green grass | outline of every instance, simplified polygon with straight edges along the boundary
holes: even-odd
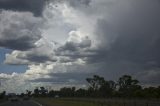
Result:
[[[0,99],[0,103],[2,103],[6,101],[5,99]]]
[[[87,101],[80,101],[68,99],[60,99],[46,98],[36,98],[35,100],[45,105],[50,106],[101,106],[97,104],[98,103]]]
[[[45,106],[159,106],[160,103],[158,98],[158,100],[147,100],[143,99],[145,100],[137,99],[138,100],[134,99],[122,99],[124,98],[115,99],[117,98],[113,99],[115,98],[110,99],[96,98],[98,99],[94,98],[56,98],[58,99],[54,98],[37,98],[33,99],[44,105]]]

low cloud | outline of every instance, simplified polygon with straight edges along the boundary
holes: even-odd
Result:
[[[11,53],[10,54],[6,54],[6,56],[5,63],[8,64],[16,64],[14,65],[24,64],[28,65],[33,64],[38,64],[42,63],[55,62],[57,61],[57,57],[55,56],[53,50],[51,49],[53,49],[50,44],[43,39],[39,40],[37,43],[36,41],[36,45],[35,43],[36,47],[31,49],[27,51],[21,51],[15,50]],[[46,52],[43,52],[44,51]]]
[[[39,29],[41,22],[41,18],[38,18],[34,17],[32,13],[27,12],[23,13],[10,11],[2,11],[0,14],[0,46],[6,48],[16,50],[27,50],[35,47],[35,43],[41,38],[41,33]]]
[[[35,16],[39,16],[42,15],[43,9],[45,5],[45,0],[31,0],[33,1],[27,0],[0,0],[0,9],[9,10],[15,11],[26,12],[32,12]]]

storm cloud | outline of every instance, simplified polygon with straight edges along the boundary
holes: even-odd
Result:
[[[85,84],[85,78],[97,74],[102,76],[109,80],[117,80],[117,78],[124,74],[128,74],[133,76],[139,80],[143,85],[158,85],[160,81],[159,77],[160,65],[160,24],[160,4],[159,0],[150,1],[150,0],[107,0],[63,0],[60,2],[54,2],[55,0],[49,2],[48,6],[44,7],[40,5],[37,11],[36,7],[28,7],[21,8],[21,6],[13,9],[12,6],[6,7],[5,4],[7,1],[0,1],[0,8],[6,9],[1,11],[0,18],[0,46],[6,48],[12,49],[12,52],[6,54],[6,59],[3,63],[10,64],[24,64],[28,65],[28,69],[21,75],[25,76],[25,80],[36,83],[46,82],[56,84]],[[10,77],[13,75],[1,74],[1,77]],[[25,1],[26,6],[28,6],[31,1]],[[35,0],[33,4],[38,1]],[[40,3],[44,4],[41,0]],[[17,9],[17,12],[13,11]],[[34,17],[36,16],[42,16],[40,17]]]
[[[94,54],[87,57],[87,55],[85,59],[87,63],[96,63],[100,70],[96,72],[102,75],[105,75],[105,77],[110,77],[110,76],[114,77],[118,75],[126,74],[130,74],[136,76],[142,72],[143,72],[143,76],[151,76],[143,79],[143,80],[148,78],[149,80],[154,82],[154,74],[147,74],[152,70],[156,70],[153,72],[159,74],[160,58],[159,53],[160,45],[159,47],[160,33],[159,29],[160,27],[160,3],[158,0],[152,1],[148,0],[136,1],[138,0],[133,1],[133,0],[129,1],[125,0],[117,1],[109,1],[102,0],[98,2],[94,0],[92,0],[89,6],[85,8],[79,7],[77,10],[87,15],[91,15],[85,18],[93,18],[92,21],[96,20],[96,26],[90,26],[89,30],[94,27],[94,31],[93,36],[97,39],[92,39],[94,43],[98,43],[97,44],[95,49],[90,49],[89,51]],[[110,4],[110,6],[106,6],[106,4]],[[83,28],[84,26],[80,26]],[[140,79],[142,80],[142,76]],[[160,81],[159,79],[156,80]],[[83,24],[86,25],[86,23]]]
[[[42,23],[41,18],[38,18],[34,17],[32,13],[26,12],[22,13],[10,11],[2,11],[0,14],[0,46],[6,48],[16,50],[25,50],[30,49],[35,47],[35,43],[41,38],[41,33],[39,29],[40,29],[39,25]]]
[[[29,11],[31,12],[36,16],[40,16],[42,15],[43,9],[45,5],[45,0],[31,0],[33,1],[29,0],[0,0],[0,9],[10,10],[14,11],[29,12]]]
[[[160,14],[159,9],[160,11],[160,5],[158,0],[153,2],[147,0],[145,1],[141,0],[143,1],[131,1],[129,5],[131,7],[125,11],[117,10],[113,15],[113,23],[108,22],[106,19],[102,19],[97,21],[96,33],[99,37],[102,42],[102,48],[106,49],[106,53],[108,54],[108,58],[107,59],[111,61],[124,60],[134,62],[138,64],[145,64],[149,65],[150,62],[151,66],[154,64],[158,66],[159,66],[159,62],[160,58],[158,54],[160,53],[159,49],[160,49],[159,45],[160,35],[159,26],[160,28],[160,24],[159,17],[160,19]]]

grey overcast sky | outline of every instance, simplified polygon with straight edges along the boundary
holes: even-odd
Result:
[[[95,74],[103,76],[108,80],[112,80],[116,81],[121,75],[128,74],[139,80],[144,85],[151,85],[155,86],[160,84],[160,8],[160,0],[0,0],[0,68],[1,90],[5,90],[9,92],[22,92],[28,89],[32,90],[37,86],[53,87],[54,90],[64,86],[69,86],[86,87],[85,77],[90,77]]]

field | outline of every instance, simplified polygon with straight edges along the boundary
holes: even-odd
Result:
[[[0,103],[2,103],[6,101],[5,99],[0,99]]]
[[[36,98],[35,100],[46,106],[160,106],[160,104],[159,100],[153,99],[155,100],[133,100],[129,99],[131,100],[121,99],[95,99],[89,98],[91,99],[87,98],[56,98],[58,99],[52,98]]]

